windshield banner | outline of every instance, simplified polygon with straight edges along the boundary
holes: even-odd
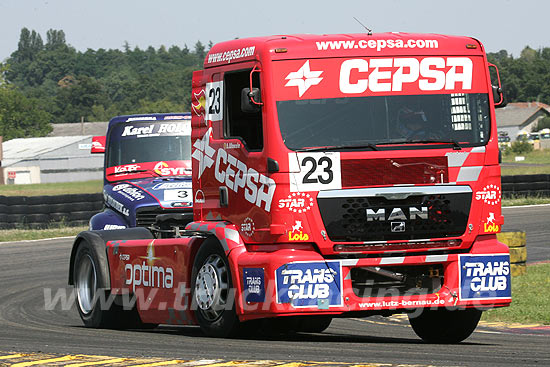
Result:
[[[116,166],[106,168],[106,176],[109,181],[113,181],[123,179],[129,179],[151,177],[178,176],[189,176],[191,173],[191,162],[188,160],[184,161],[167,161],[151,162],[135,163]]]
[[[429,57],[400,57],[354,58],[344,59],[340,58],[280,61],[274,63],[275,89],[279,100],[311,99],[387,95],[443,94],[462,93],[487,93],[488,86],[482,57],[450,56],[431,56]]]

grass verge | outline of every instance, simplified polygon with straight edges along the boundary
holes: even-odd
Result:
[[[482,320],[490,322],[500,322],[530,324],[539,324],[550,325],[550,309],[548,306],[550,303],[550,264],[537,264],[528,266],[526,274],[512,278],[512,305],[508,307],[493,309],[483,313]]]
[[[0,230],[0,242],[20,241],[25,240],[34,240],[58,237],[72,236],[76,236],[80,232],[88,229],[88,226],[80,226],[78,227],[74,227],[52,228],[39,230],[33,229],[22,229]]]
[[[94,193],[101,193],[103,189],[103,181],[99,180],[95,180],[91,181],[74,182],[58,183],[29,184],[23,185],[0,185],[0,195],[7,196],[39,196],[60,195],[71,194]]]
[[[514,197],[503,199],[502,200],[502,206],[514,206],[529,205],[550,204],[550,197],[538,197],[535,196],[531,197]]]

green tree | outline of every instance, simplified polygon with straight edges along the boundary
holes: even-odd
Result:
[[[534,131],[539,131],[546,128],[550,128],[550,116],[546,116],[542,118],[541,118],[534,127],[533,130]]]
[[[38,107],[35,100],[27,98],[21,93],[13,88],[4,87],[0,85],[0,136],[4,136],[4,140],[9,140],[15,138],[44,136],[52,130],[50,123],[53,120],[51,115]]]

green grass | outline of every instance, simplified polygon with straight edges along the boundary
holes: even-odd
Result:
[[[504,199],[502,199],[502,206],[512,206],[533,205],[546,204],[550,204],[550,197],[544,197],[540,196],[540,197],[533,196],[531,197],[515,197]]]
[[[508,307],[494,309],[484,312],[482,320],[490,322],[497,322],[550,325],[550,264],[539,264],[528,266],[526,274],[512,278],[512,305]]]
[[[550,165],[550,149],[545,149],[543,150],[535,150],[529,153],[523,154],[507,153],[503,154],[502,160],[507,163],[511,163],[534,164],[546,164]],[[525,157],[525,160],[520,162],[515,162],[515,156],[521,156]]]
[[[524,175],[539,174],[550,174],[550,164],[543,166],[501,166],[501,172],[502,176]]]
[[[80,226],[78,227],[70,227],[42,229],[43,230],[23,229],[0,230],[0,242],[6,242],[28,240],[34,240],[58,237],[74,236],[80,232],[88,229],[88,226]]]
[[[25,185],[0,185],[0,195],[9,196],[36,196],[59,195],[70,194],[93,193],[101,193],[103,188],[103,181],[99,180],[94,180],[92,181],[57,183],[29,184]]]

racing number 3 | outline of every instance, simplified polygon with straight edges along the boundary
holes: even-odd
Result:
[[[314,157],[308,156],[302,160],[301,165],[302,166],[307,168],[308,163],[311,163],[311,169],[307,172],[303,178],[302,183],[305,184],[311,184],[320,183],[325,185],[329,184],[333,181],[334,175],[333,171],[331,170],[332,166],[332,161],[329,157],[325,156],[319,158],[318,162]],[[316,178],[310,178],[317,170],[319,165],[323,169],[323,173],[316,176]],[[326,178],[324,177],[326,172]]]
[[[206,89],[207,103],[206,107],[207,115],[207,120],[214,121],[218,121],[223,119],[223,80],[218,82],[212,82],[206,84]]]
[[[297,153],[289,153],[289,160],[291,191],[317,191],[324,190],[341,189],[341,175],[340,152],[299,152]]]

